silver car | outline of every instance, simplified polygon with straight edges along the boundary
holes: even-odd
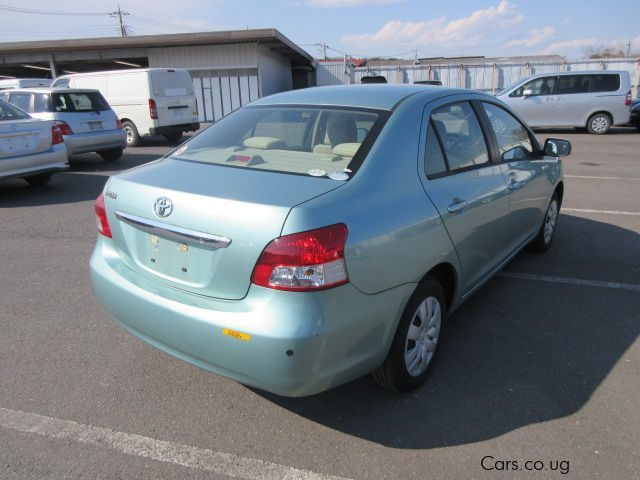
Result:
[[[631,91],[629,73],[624,71],[592,71],[590,72],[567,72],[535,75],[522,80],[499,93],[497,97],[515,110],[532,127],[567,127],[586,128],[590,134],[605,134],[611,126],[628,124],[630,117]]]
[[[83,153],[95,152],[101,155],[104,160],[110,161],[117,160],[122,156],[123,150],[126,146],[126,135],[116,115],[98,90],[84,89],[52,88],[27,88],[1,92],[0,98],[8,101],[36,118],[54,121],[61,131],[70,156]]]
[[[23,178],[32,185],[37,186],[46,184],[50,179],[53,173],[69,169],[67,150],[59,127],[55,125],[53,121],[44,121],[32,118],[26,113],[5,101],[0,100],[0,181],[12,178]]]

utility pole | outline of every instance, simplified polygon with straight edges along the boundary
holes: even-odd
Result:
[[[626,58],[629,58],[630,56],[631,41],[629,41],[627,47]]]
[[[121,36],[124,37],[128,36],[127,28],[123,21],[123,15],[129,15],[129,13],[122,10],[121,9],[119,3],[118,6],[118,10],[109,14],[112,18],[118,17],[120,26]]]

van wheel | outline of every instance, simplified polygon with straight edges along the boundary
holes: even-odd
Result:
[[[419,285],[407,304],[402,316],[389,353],[383,365],[373,373],[373,378],[380,386],[395,391],[406,392],[414,389],[424,382],[430,370],[440,335],[442,324],[446,311],[445,294],[440,284],[432,278],[427,278],[423,283]]]
[[[140,137],[136,125],[129,121],[123,121],[122,124],[122,129],[125,131],[126,135],[127,147],[133,147],[138,146],[140,142]]]
[[[177,144],[181,141],[183,136],[183,132],[179,131],[178,132],[174,132],[167,134],[164,135],[165,139],[171,144]]]
[[[108,162],[115,161],[119,160],[122,157],[123,153],[123,149],[121,148],[112,148],[114,149],[110,149],[97,152],[103,159],[104,160]]]
[[[531,243],[527,247],[529,251],[540,253],[547,251],[551,245],[552,242],[555,235],[560,209],[560,202],[557,192],[554,192],[545,215],[542,225],[537,235]]]
[[[35,187],[40,187],[46,185],[50,181],[52,177],[52,173],[46,173],[42,174],[34,175],[23,178],[32,186]]]
[[[611,124],[611,120],[608,114],[604,113],[596,113],[590,117],[588,121],[586,126],[587,130],[590,134],[601,135],[607,133],[610,128]]]

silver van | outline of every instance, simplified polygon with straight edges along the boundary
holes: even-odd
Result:
[[[627,125],[630,118],[631,93],[629,73],[624,71],[591,71],[589,72],[568,72],[548,74],[540,74],[529,77],[500,92],[496,97],[506,103],[522,116],[531,127],[567,127],[586,128],[591,134],[605,134],[612,125]]]
[[[16,89],[0,92],[0,98],[7,101],[28,113],[33,117],[45,120],[53,120],[62,132],[69,156],[85,153],[96,152],[106,161],[118,160],[123,155],[123,150],[126,146],[126,135],[116,115],[107,102],[98,90],[83,89],[51,88]]]

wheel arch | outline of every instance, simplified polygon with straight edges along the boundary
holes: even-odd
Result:
[[[598,109],[589,113],[585,122],[584,123],[584,128],[588,128],[588,125],[591,118],[595,115],[599,114],[603,114],[607,115],[610,121],[610,126],[613,126],[613,117],[612,113],[607,110],[602,109]]]
[[[564,185],[563,181],[560,181],[556,186],[554,192],[558,194],[560,205],[562,205],[563,199],[564,189]]]
[[[448,262],[441,262],[433,267],[424,275],[420,281],[420,285],[428,278],[432,278],[439,282],[445,293],[446,306],[448,312],[456,297],[456,293],[458,290],[458,274],[454,265]]]

